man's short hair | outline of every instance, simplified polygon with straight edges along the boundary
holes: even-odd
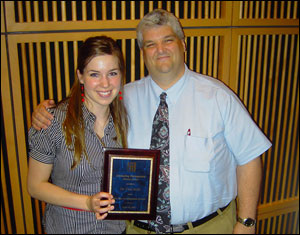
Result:
[[[173,14],[165,10],[161,9],[156,9],[144,16],[142,20],[139,23],[136,30],[137,36],[137,40],[140,50],[143,46],[143,31],[146,29],[154,28],[155,27],[167,25],[171,27],[174,32],[179,39],[184,40],[185,36],[181,25],[177,17]]]

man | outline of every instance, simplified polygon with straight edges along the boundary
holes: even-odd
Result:
[[[183,31],[178,19],[172,14],[159,8],[148,14],[142,19],[137,28],[137,39],[150,75],[140,80],[126,85],[124,93],[124,101],[127,107],[130,123],[128,138],[128,148],[150,148],[153,119],[160,104],[160,95],[164,93],[166,101],[169,133],[168,166],[165,172],[169,180],[169,195],[165,197],[170,201],[170,224],[163,222],[159,219],[153,222],[143,221],[133,221],[128,225],[127,232],[132,233],[178,232],[187,233],[255,233],[255,221],[262,174],[260,155],[270,148],[271,144],[254,122],[243,105],[233,92],[221,82],[213,78],[195,73],[188,69],[184,61],[184,54],[186,49]],[[33,126],[37,128],[45,128],[50,122],[44,118],[51,119],[44,106],[49,107],[50,103],[44,102],[44,105],[40,105],[33,115]],[[161,223],[166,230],[161,230],[156,226]],[[235,197],[238,197],[237,212],[237,223]]]

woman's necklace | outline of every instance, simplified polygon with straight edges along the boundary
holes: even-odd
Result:
[[[97,132],[96,133],[96,134],[103,148],[106,148],[106,146],[104,142],[100,136],[99,136]],[[108,116],[103,127],[103,137],[104,135],[105,127],[106,127],[109,121],[109,116]]]
[[[101,138],[100,135],[99,137],[97,133],[97,136],[103,148],[106,148],[106,146],[104,142]]]

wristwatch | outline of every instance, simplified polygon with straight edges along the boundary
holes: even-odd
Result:
[[[243,219],[239,217],[238,218],[237,220],[239,220],[237,221],[244,225],[248,227],[251,227],[255,225],[256,224],[256,220],[251,218],[247,218]]]

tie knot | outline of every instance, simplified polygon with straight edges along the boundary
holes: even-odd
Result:
[[[163,92],[162,94],[161,92],[160,99],[161,101],[166,102],[166,99],[167,93]]]

